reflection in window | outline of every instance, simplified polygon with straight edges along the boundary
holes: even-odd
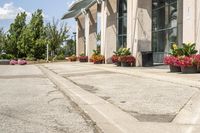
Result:
[[[127,47],[127,0],[118,0],[118,36],[117,49],[124,47]]]
[[[177,0],[153,0],[152,3],[153,11],[152,16],[153,14],[152,27],[152,39],[153,51],[156,52],[168,52],[171,44],[173,43],[177,43],[177,4]]]

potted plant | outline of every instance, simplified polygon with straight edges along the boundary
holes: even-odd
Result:
[[[100,64],[104,63],[105,59],[106,58],[102,55],[100,53],[98,50],[93,50],[93,54],[90,60],[95,64]]]
[[[196,68],[194,57],[197,52],[197,50],[195,48],[195,43],[184,43],[183,42],[182,47],[179,47],[175,44],[173,44],[170,51],[169,56],[164,57],[164,63],[170,66],[170,71],[173,72],[180,72],[180,70],[184,73],[194,73]]]
[[[88,62],[88,56],[87,56],[83,53],[82,52],[79,56],[79,61],[82,62]]]
[[[178,64],[181,68],[181,72],[184,73],[197,73],[197,65],[195,61],[195,57],[193,56],[181,56],[183,57],[179,57],[179,59],[177,63],[178,63]]]
[[[69,59],[71,62],[75,62],[77,59],[78,58],[74,55],[73,55],[69,57]]]
[[[200,72],[200,54],[194,56],[194,61],[197,66],[197,72]]]
[[[135,66],[135,57],[134,57],[131,55],[125,55],[127,56],[122,56],[118,57],[121,59],[119,59],[121,62],[121,66],[124,67],[128,67]]]
[[[169,65],[170,71],[171,72],[181,72],[181,68],[178,64],[178,57],[172,56],[165,56],[164,59],[164,63],[167,65]]]
[[[112,62],[117,66],[121,66],[121,62],[119,60],[119,56],[115,55],[113,55],[112,58]]]
[[[18,64],[21,65],[26,65],[27,63],[28,62],[24,59],[18,59]]]
[[[118,49],[118,50],[113,52],[114,54],[112,57],[112,62],[117,66],[121,66],[121,61],[119,59],[120,55],[121,56],[123,48],[122,48]]]
[[[130,48],[123,48],[121,51],[119,58],[120,63],[121,61],[121,66],[124,67],[135,66],[135,57],[132,56],[130,50]]]
[[[14,65],[18,64],[18,61],[14,60],[11,60],[10,63],[10,65]]]
[[[164,64],[169,65],[170,71],[171,72],[181,72],[181,67],[177,64],[178,58],[178,56],[183,55],[182,48],[178,48],[177,44],[172,44],[169,55],[165,56],[164,59]]]

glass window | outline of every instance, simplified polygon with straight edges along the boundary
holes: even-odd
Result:
[[[127,47],[127,36],[126,38],[127,34],[127,0],[118,0],[118,34],[117,49],[118,49],[122,47]]]
[[[153,5],[152,20],[152,47],[154,48],[152,48],[154,52],[159,52],[168,53],[169,51],[170,46],[172,43],[176,43],[178,39],[177,38],[177,0],[153,0],[152,5]]]

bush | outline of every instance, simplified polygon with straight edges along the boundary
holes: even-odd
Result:
[[[56,59],[57,60],[65,60],[65,56],[62,54],[61,54],[57,56]]]
[[[75,55],[71,55],[73,56],[69,57],[69,60],[72,62],[77,60],[77,57]]]
[[[36,61],[37,59],[33,57],[27,57],[26,60],[29,61]]]
[[[11,60],[9,59],[14,59],[14,56],[10,54],[1,54],[0,57],[0,59],[6,59]]]

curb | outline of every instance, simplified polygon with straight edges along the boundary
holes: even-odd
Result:
[[[39,67],[51,81],[55,83],[66,95],[70,97],[72,101],[76,103],[88,116],[92,119],[103,132],[108,133],[129,133],[129,132],[134,130],[132,124],[138,121],[135,118],[131,116],[127,113],[122,111],[117,107],[102,99],[82,89],[74,84],[68,80],[41,66],[39,66]]]
[[[178,123],[166,123],[144,122],[138,122],[135,118],[128,114],[129,113],[124,112],[117,107],[93,94],[86,91],[81,88],[70,81],[55,73],[40,65],[37,66],[41,69],[41,70],[52,82],[56,84],[65,95],[69,96],[71,100],[77,104],[96,124],[97,126],[102,132],[107,133],[199,133],[200,131],[200,127],[199,125],[195,125]]]

